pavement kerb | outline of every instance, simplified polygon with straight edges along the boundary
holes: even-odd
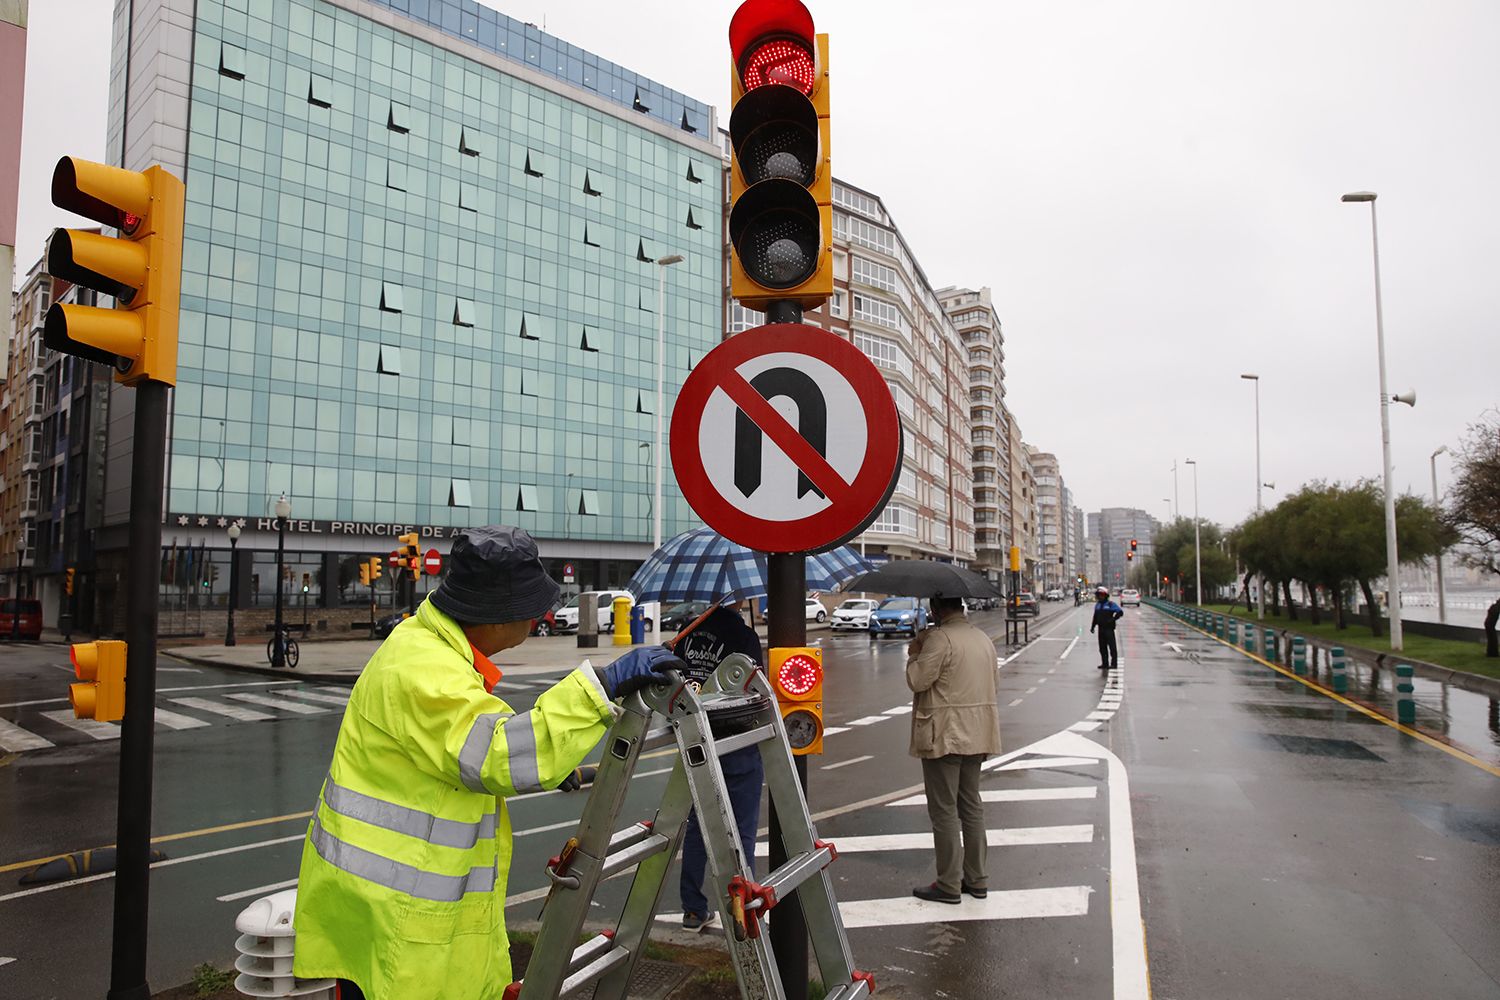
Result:
[[[291,681],[311,681],[352,686],[359,676],[361,671],[335,673],[275,668],[268,665],[263,666],[215,660],[187,655],[177,650],[160,650],[159,654],[194,666],[209,667],[248,673],[271,676]]]

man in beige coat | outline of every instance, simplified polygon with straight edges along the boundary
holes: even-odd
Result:
[[[933,598],[932,609],[941,624],[917,636],[909,645],[905,679],[914,693],[910,753],[922,761],[929,816],[933,827],[938,879],[933,884],[912,890],[916,898],[957,905],[965,892],[978,899],[987,897],[987,835],[979,783],[982,760],[1001,751],[998,717],[996,651],[991,639],[967,619],[961,598]]]

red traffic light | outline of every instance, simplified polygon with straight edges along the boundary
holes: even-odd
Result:
[[[731,51],[742,85],[746,91],[769,85],[789,85],[805,95],[811,95],[815,83],[816,69],[814,41],[815,29],[811,14],[799,0],[748,0],[736,10],[729,27]]]
[[[777,672],[776,683],[780,690],[793,697],[802,697],[813,691],[822,679],[822,667],[812,656],[798,654],[787,657],[780,665]]]

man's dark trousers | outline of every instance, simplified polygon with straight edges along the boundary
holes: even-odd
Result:
[[[754,872],[755,844],[763,782],[763,765],[758,747],[753,746],[722,756],[720,762],[728,791],[731,807],[750,869]],[[684,912],[711,915],[718,908],[711,905],[702,890],[708,858],[697,814],[693,812],[689,818],[684,840],[680,888],[681,900]]]
[[[1101,659],[1101,668],[1106,669],[1118,668],[1118,651],[1114,627],[1101,627],[1097,629],[1098,635],[1098,642]]]

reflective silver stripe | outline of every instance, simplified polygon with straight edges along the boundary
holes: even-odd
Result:
[[[489,754],[495,726],[500,720],[511,718],[511,714],[495,712],[481,715],[476,718],[458,756],[459,772],[463,784],[473,792],[495,794],[483,784],[482,771],[483,765]]]
[[[512,786],[517,794],[541,791],[536,739],[530,713],[526,712],[508,719],[503,725]]]
[[[439,902],[458,902],[468,893],[492,892],[496,883],[496,869],[492,866],[471,868],[466,875],[454,876],[425,871],[379,855],[336,838],[324,829],[316,816],[310,834],[311,842],[321,858],[331,865],[351,875],[406,895]]]
[[[330,776],[325,783],[323,798],[326,805],[335,813],[440,846],[464,849],[472,848],[478,840],[494,838],[496,829],[496,813],[486,813],[476,824],[441,818],[419,810],[385,801],[337,784]]]

